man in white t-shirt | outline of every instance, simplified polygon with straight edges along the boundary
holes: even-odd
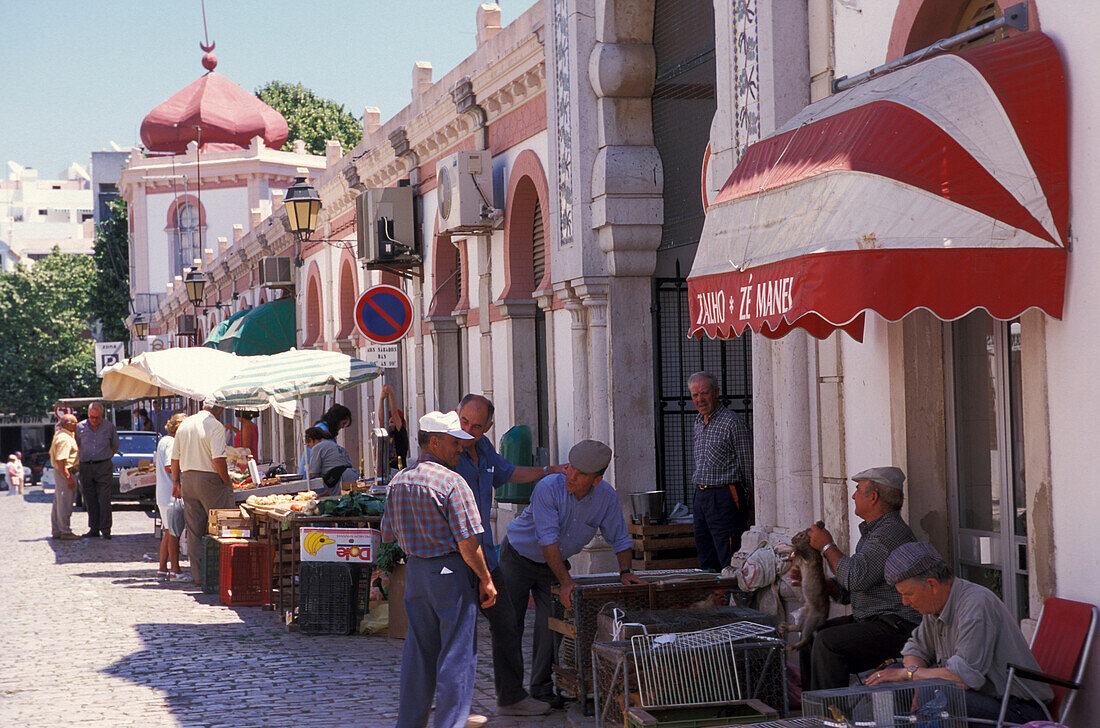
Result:
[[[196,582],[200,580],[201,539],[207,529],[209,510],[234,508],[235,501],[226,459],[226,430],[218,418],[225,409],[209,399],[204,402],[203,410],[189,417],[179,426],[173,446],[171,460],[174,497],[183,497],[188,554],[192,576]]]

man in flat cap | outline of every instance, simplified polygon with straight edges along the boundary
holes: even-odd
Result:
[[[901,545],[890,554],[885,565],[885,580],[895,587],[905,603],[923,615],[920,624],[901,649],[903,667],[880,670],[868,677],[867,684],[938,678],[950,680],[963,687],[968,718],[997,719],[1007,688],[1009,663],[1037,672],[1039,668],[1013,616],[1000,599],[987,588],[955,576],[931,544],[914,542]],[[1051,687],[1044,683],[1025,681],[1031,694],[1018,682],[1013,682],[1005,718],[1014,724],[1048,719],[1035,697],[1047,704],[1054,698]]]
[[[623,585],[644,583],[631,571],[632,540],[628,532],[620,501],[612,485],[602,478],[613,453],[606,444],[594,440],[583,440],[570,449],[566,474],[549,474],[536,484],[528,507],[508,525],[501,547],[496,577],[500,591],[498,606],[510,611],[505,620],[512,628],[493,634],[494,641],[503,640],[503,644],[494,646],[494,654],[499,650],[522,654],[521,639],[529,594],[534,596],[535,616],[530,692],[533,698],[555,704],[552,688],[553,640],[548,624],[551,602],[551,586],[555,580],[560,584],[560,599],[567,608],[571,607],[571,597],[576,584],[570,575],[568,559],[582,550],[599,530],[616,554]],[[522,690],[522,675],[505,675],[498,671],[498,697],[504,692]]]
[[[903,489],[904,473],[897,467],[874,467],[851,476],[856,483],[854,494],[855,514],[864,521],[859,524],[860,538],[852,555],[845,555],[835,543],[829,531],[814,525],[809,528],[810,545],[819,551],[837,576],[829,584],[832,595],[852,607],[850,615],[828,620],[823,628],[816,632],[813,643],[800,651],[803,690],[821,690],[848,686],[850,674],[869,670],[895,655],[912,632],[920,618],[916,611],[902,603],[901,597],[884,579],[885,562],[894,549],[903,544],[915,541],[914,535],[899,513],[904,501]]]
[[[461,429],[457,413],[429,412],[419,419],[418,440],[422,455],[414,466],[399,472],[391,482],[381,526],[383,542],[397,541],[408,556],[404,599],[409,631],[403,647],[397,728],[425,728],[435,698],[435,728],[465,727],[470,716],[476,667],[475,639],[477,607],[492,607],[498,595],[478,542],[482,527],[474,495],[466,481],[455,471],[463,441],[472,438]]]

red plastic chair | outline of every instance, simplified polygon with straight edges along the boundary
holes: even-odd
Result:
[[[1032,694],[1022,679],[1046,683],[1052,686],[1054,697],[1049,710],[1041,701],[1037,700],[1052,721],[1063,723],[1070,709],[1084,673],[1091,644],[1098,620],[1098,609],[1093,605],[1052,596],[1045,602],[1031,646],[1031,651],[1041,670],[1037,672],[1015,665],[1009,666],[1007,687],[997,726],[1012,726],[1017,724],[1004,722],[1013,683],[1019,684],[1027,694]]]

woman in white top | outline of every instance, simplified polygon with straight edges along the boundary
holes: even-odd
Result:
[[[185,413],[175,413],[168,421],[165,426],[166,435],[159,440],[155,455],[155,470],[157,478],[156,499],[162,522],[162,539],[160,547],[160,563],[157,575],[158,580],[182,582],[191,580],[190,575],[182,572],[179,562],[180,538],[184,528],[183,507],[181,500],[172,497],[171,454],[176,431],[186,417]],[[169,571],[169,561],[173,567]],[[198,558],[195,554],[190,558]]]

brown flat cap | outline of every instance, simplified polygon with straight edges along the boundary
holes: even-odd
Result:
[[[587,474],[597,473],[605,469],[609,464],[613,451],[604,443],[594,440],[583,440],[574,445],[569,453],[569,463],[574,469]]]

